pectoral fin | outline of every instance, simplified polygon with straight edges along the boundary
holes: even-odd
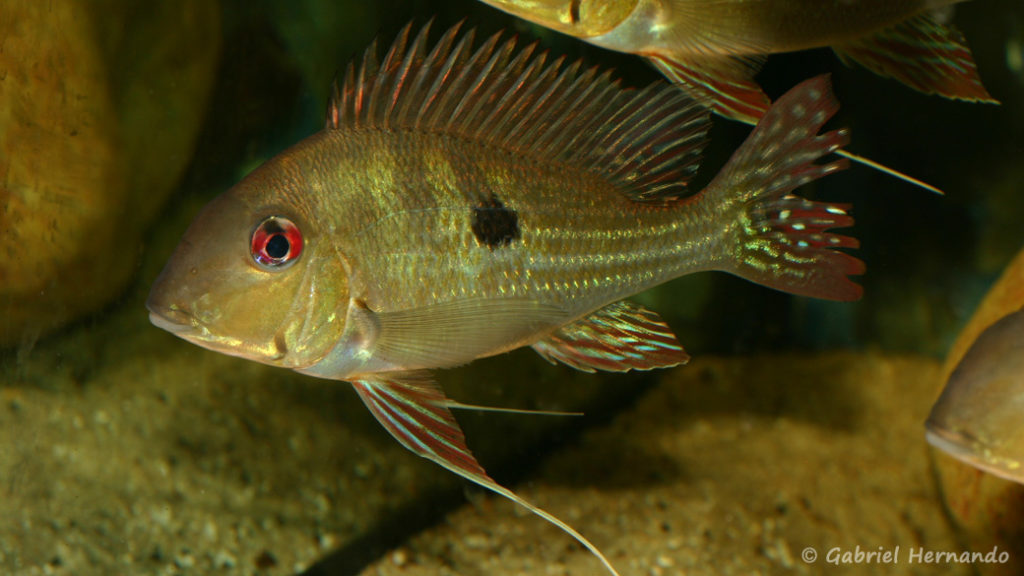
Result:
[[[856,62],[880,76],[893,78],[923,93],[940,95],[948,98],[991,103],[996,103],[981,83],[972,55],[961,33],[953,28],[939,24],[925,14],[898,24],[879,33],[832,47],[845,64]]]
[[[598,558],[611,574],[619,576],[608,560],[595,545],[566,523],[495,482],[478,462],[466,445],[463,432],[449,410],[450,402],[437,385],[424,374],[419,372],[388,375],[377,378],[356,380],[352,383],[360,397],[378,421],[406,448],[481,486],[512,500],[569,534]]]
[[[772,103],[753,78],[763,61],[763,57],[755,58],[742,58],[709,54],[683,57],[670,54],[646,54],[653,65],[672,82],[679,84],[693,97],[722,116],[753,124],[765,113]]]
[[[402,368],[435,368],[456,366],[518,346],[536,333],[545,331],[565,321],[566,314],[558,307],[533,300],[510,298],[479,298],[449,302],[390,312],[366,312],[373,315],[377,331],[374,346],[374,355]]]
[[[620,301],[607,306],[594,313],[558,330],[545,339],[533,344],[533,348],[545,358],[553,363],[557,361],[582,371],[591,372],[598,370],[621,372],[633,369],[645,370],[679,365],[687,362],[689,358],[671,330],[656,313],[626,301]]]

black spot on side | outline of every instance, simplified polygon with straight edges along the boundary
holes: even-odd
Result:
[[[493,196],[473,207],[471,227],[476,239],[482,244],[495,248],[509,245],[513,240],[517,240],[520,236],[518,220],[518,215],[515,211],[504,206],[497,197]]]

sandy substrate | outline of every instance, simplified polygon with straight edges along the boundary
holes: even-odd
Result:
[[[586,433],[580,444],[550,457],[539,475],[516,488],[520,494],[570,522],[602,548],[623,575],[836,574],[968,574],[968,567],[948,562],[926,563],[926,552],[960,551],[941,508],[923,439],[922,423],[934,392],[940,364],[924,358],[839,353],[820,356],[757,357],[744,359],[698,358],[689,366],[666,373],[659,386],[609,426]],[[368,576],[475,575],[602,575],[599,563],[569,537],[502,499],[481,495],[436,527],[398,548],[363,573]],[[891,557],[857,558],[857,551],[890,553]]]
[[[355,573],[410,533],[464,502],[462,481],[441,468],[406,451],[375,422],[348,384],[315,379],[202,350],[148,325],[139,294],[110,317],[21,353],[4,356],[0,376],[0,575],[221,574],[289,575],[301,572],[332,551],[345,556],[332,573]],[[452,397],[477,403],[533,409],[566,410],[599,406],[630,390],[635,377],[606,382],[585,374],[556,370],[531,353],[519,353],[439,375]],[[550,445],[573,418],[458,413],[478,458],[493,472],[536,458],[538,443]]]

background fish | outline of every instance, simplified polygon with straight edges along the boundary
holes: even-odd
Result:
[[[429,50],[426,28],[410,41],[407,27],[381,62],[371,46],[357,71],[351,64],[329,105],[326,129],[273,158],[202,210],[154,285],[147,303],[153,323],[203,347],[325,378],[349,381],[380,423],[405,447],[530,509],[575,537],[615,572],[601,552],[573,528],[493,481],[468,449],[448,400],[427,373],[524,346],[581,370],[648,369],[682,364],[689,358],[658,315],[621,299],[670,279],[696,271],[723,270],[795,294],[840,300],[858,299],[862,290],[847,277],[863,272],[863,262],[836,249],[857,247],[855,239],[827,231],[853,224],[844,206],[791,196],[792,189],[843,168],[846,162],[814,163],[847,142],[845,131],[817,132],[838,109],[825,76],[808,81],[781,98],[705,190],[688,196],[686,186],[705,144],[709,115],[680,91],[659,83],[640,91],[624,90],[605,73],[553,61],[494,36],[474,50],[472,31],[459,40],[453,27]]]
[[[771,102],[753,79],[766,55],[830,46],[845,63],[857,62],[878,75],[894,78],[921,92],[970,101],[995,102],[981,84],[972,55],[959,32],[936,21],[933,11],[963,0],[856,0],[837,2],[806,0],[480,0],[506,12],[612,50],[645,56],[667,77],[682,85],[695,97],[724,116],[748,122],[756,121],[768,108]]]
[[[981,333],[952,373],[926,424],[928,441],[934,446],[971,465],[998,476],[1024,484],[1024,379],[1024,308],[999,319]]]

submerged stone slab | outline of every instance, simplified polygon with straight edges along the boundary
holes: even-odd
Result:
[[[87,2],[37,2],[33,0],[6,0],[0,18],[0,212],[0,251],[7,256],[0,271],[0,348],[30,343],[68,322],[103,307],[124,291],[137,267],[141,237],[189,164],[213,85],[221,38],[219,3],[205,0],[160,0],[146,3],[144,10],[131,0],[107,0]]]

